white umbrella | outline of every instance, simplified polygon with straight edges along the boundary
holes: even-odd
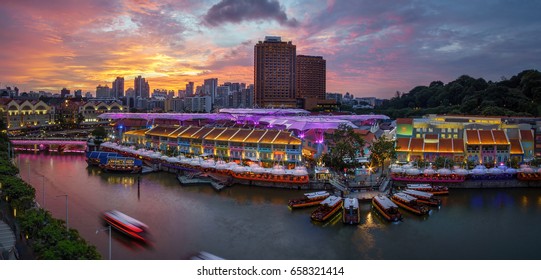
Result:
[[[445,168],[441,168],[437,170],[437,173],[441,175],[449,175],[453,172],[449,169]]]
[[[420,170],[416,168],[410,168],[406,170],[406,174],[411,175],[418,175],[420,174]]]

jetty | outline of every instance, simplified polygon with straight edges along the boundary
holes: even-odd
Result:
[[[178,175],[177,178],[181,185],[185,186],[194,185],[211,185],[215,190],[219,191],[226,187],[230,185],[230,181],[226,178],[221,178],[218,174],[200,173],[191,174],[187,175]]]

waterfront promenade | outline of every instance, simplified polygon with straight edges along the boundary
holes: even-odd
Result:
[[[10,213],[9,205],[4,201],[0,199],[0,260],[15,260],[19,259],[24,260],[32,260],[36,258],[32,250],[29,246],[26,239],[19,232],[15,219]]]

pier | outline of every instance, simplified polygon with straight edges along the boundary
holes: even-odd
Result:
[[[176,176],[181,185],[187,186],[192,185],[211,185],[215,190],[219,191],[229,185],[227,181],[224,181],[219,178],[215,178],[211,175],[204,173],[202,174],[180,175]]]

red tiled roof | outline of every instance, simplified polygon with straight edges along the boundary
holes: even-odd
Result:
[[[439,142],[439,152],[442,153],[452,153],[454,150],[453,144],[453,139],[449,138],[441,138]]]
[[[453,152],[456,153],[464,153],[464,140],[462,139],[458,139],[458,138],[456,139],[452,139],[453,145]]]
[[[396,151],[405,152],[409,151],[409,145],[411,138],[398,138],[396,144]]]
[[[147,135],[158,136],[170,136],[171,133],[178,129],[178,128],[167,127],[155,126],[147,132]]]
[[[532,130],[520,130],[520,137],[522,142],[533,142],[534,140],[534,138]]]
[[[423,152],[424,142],[422,138],[412,138],[410,144],[410,151],[413,152]]]
[[[511,149],[510,150],[510,154],[524,154],[524,152],[521,143],[519,139],[510,139],[510,145]]]
[[[413,119],[411,118],[398,118],[396,121],[397,124],[413,124]]]
[[[509,145],[509,142],[505,133],[503,130],[491,130],[496,145]]]
[[[425,141],[424,146],[424,152],[437,152],[438,150],[438,143],[426,143]]]
[[[424,142],[424,138],[398,138],[396,144],[398,152],[421,152],[444,153],[464,153],[464,140],[462,139],[441,138],[438,142]]]
[[[494,138],[492,132],[489,130],[478,130],[478,131],[480,138],[481,145],[493,145],[497,142],[494,141]]]
[[[467,142],[465,142],[469,145],[474,145],[481,144],[481,142],[479,138],[478,130],[466,130],[466,136]]]

